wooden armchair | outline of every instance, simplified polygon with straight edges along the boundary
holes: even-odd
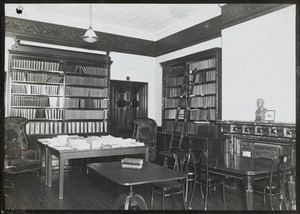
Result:
[[[39,154],[38,150],[28,150],[28,141],[27,136],[25,130],[25,126],[28,120],[22,117],[6,117],[4,123],[5,129],[4,135],[5,153],[4,168],[4,172],[10,174],[15,174],[20,173],[40,170],[42,167],[42,162],[39,158]]]
[[[138,118],[133,120],[134,128],[132,138],[144,143],[144,144],[149,146],[149,161],[154,161],[156,158],[156,149],[157,129],[157,124],[155,120],[148,118]]]

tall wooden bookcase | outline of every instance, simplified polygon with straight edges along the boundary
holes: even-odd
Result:
[[[187,96],[190,96],[191,101],[189,118],[187,124],[187,136],[214,137],[217,135],[216,120],[221,119],[221,48],[215,48],[209,50],[187,56],[170,61],[162,63],[163,71],[163,88],[162,119],[163,117],[162,126],[162,131],[165,133],[171,133],[173,129],[173,125],[175,120],[175,115],[181,93],[181,89],[186,71],[189,73],[190,77],[188,83],[185,88]],[[196,76],[195,78],[194,87],[191,93],[189,93],[192,82],[194,71]],[[179,117],[180,121],[184,119]]]
[[[17,44],[9,52],[9,69],[6,84],[6,116],[21,116],[29,119],[26,129],[26,133],[37,137],[61,134],[96,135],[108,133],[109,129],[108,117],[109,111],[109,92],[110,70],[111,61],[109,55],[94,54],[56,49]]]

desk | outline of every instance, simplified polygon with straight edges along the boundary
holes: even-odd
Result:
[[[142,196],[133,193],[133,186],[138,185],[158,182],[176,180],[180,179],[181,180],[186,179],[186,174],[182,173],[163,167],[159,165],[148,162],[144,162],[143,166],[140,170],[134,169],[126,169],[122,168],[120,162],[111,162],[109,163],[95,163],[87,164],[87,167],[93,170],[97,173],[118,184],[121,185],[130,187],[130,191],[128,194],[124,194],[120,195],[116,201],[114,208],[119,208],[119,206],[125,204],[125,210],[129,209],[130,200],[131,202],[131,206],[135,205],[139,205],[143,209],[147,209],[147,206]]]
[[[74,149],[70,150],[59,150],[44,143],[40,141],[38,141],[39,148],[45,150],[45,162],[46,174],[45,185],[52,187],[52,155],[56,156],[59,160],[59,199],[63,199],[63,195],[64,173],[64,168],[65,160],[81,158],[85,158],[115,156],[123,155],[140,154],[145,154],[145,160],[148,161],[149,159],[149,152],[147,146],[129,147],[114,148],[106,149],[100,149],[78,150]]]

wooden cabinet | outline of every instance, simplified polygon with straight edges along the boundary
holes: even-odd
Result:
[[[189,117],[187,124],[187,135],[200,135],[206,137],[212,137],[216,135],[215,122],[216,120],[221,119],[221,48],[214,48],[200,53],[194,54],[170,61],[162,63],[163,71],[163,89],[162,130],[164,133],[168,133],[172,132],[177,108],[179,104],[179,98],[183,95],[181,89],[184,84],[184,95],[187,101],[189,96],[191,100],[190,104]],[[187,72],[189,76],[187,83],[184,82],[184,76]],[[179,117],[182,121],[185,119]],[[196,78],[192,78],[194,74]],[[193,90],[191,90],[192,84],[193,86]]]
[[[21,116],[29,119],[26,129],[27,134],[36,136],[64,134],[99,134],[108,132],[109,96],[110,68],[111,61],[108,55],[93,54],[32,46],[18,44],[9,51],[9,71],[6,83],[6,116]]]

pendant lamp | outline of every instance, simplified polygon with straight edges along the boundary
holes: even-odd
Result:
[[[86,32],[83,37],[83,40],[89,43],[93,43],[97,41],[98,39],[97,35],[96,34],[92,28],[91,26],[92,14],[92,6],[90,3],[90,26],[88,30]]]

